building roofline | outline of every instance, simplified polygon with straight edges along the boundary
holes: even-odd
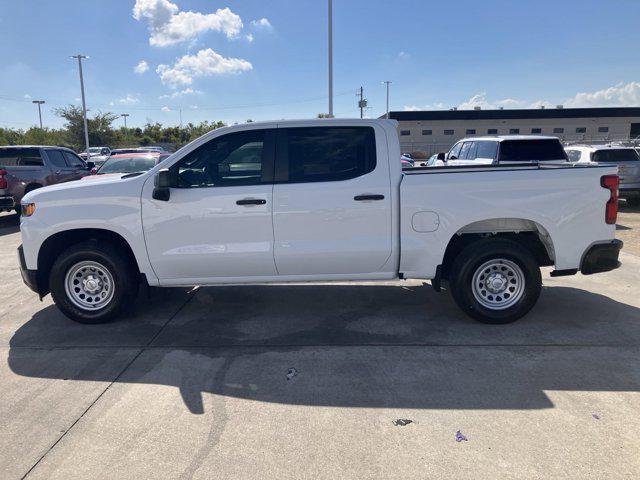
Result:
[[[600,107],[596,108],[556,108],[534,109],[509,109],[487,110],[443,110],[421,111],[389,111],[389,118],[401,121],[475,120],[495,120],[534,119],[563,119],[570,118],[617,117],[640,117],[640,107]]]

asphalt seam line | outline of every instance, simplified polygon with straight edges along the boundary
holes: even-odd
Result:
[[[27,478],[30,474],[42,461],[61,441],[85,415],[100,399],[108,390],[113,384],[117,382],[146,349],[158,336],[161,332],[182,310],[195,296],[198,292],[197,288],[193,294],[194,295],[189,296],[183,304],[176,311],[160,328],[147,344],[147,345],[140,347],[134,347],[140,349],[137,353],[125,366],[117,375],[89,405],[82,413],[63,433],[47,450],[29,469],[20,479],[23,480]]]

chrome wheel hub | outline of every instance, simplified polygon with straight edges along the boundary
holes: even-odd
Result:
[[[68,270],[65,279],[65,290],[70,301],[76,306],[84,310],[94,311],[104,307],[112,300],[114,293],[114,282],[113,277],[109,270],[100,263],[93,261],[84,261],[75,264]]]
[[[472,280],[472,291],[475,298],[483,307],[495,310],[501,310],[506,309],[512,306],[520,300],[524,293],[525,281],[523,272],[519,265],[510,260],[498,258],[490,260],[479,266],[474,273]]]

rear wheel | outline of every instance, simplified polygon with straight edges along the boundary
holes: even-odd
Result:
[[[126,254],[114,246],[101,244],[96,241],[87,241],[70,247],[57,258],[50,272],[49,285],[54,302],[67,317],[77,322],[95,324],[110,321],[131,304],[138,291],[137,274]]]
[[[471,244],[462,251],[452,265],[450,285],[453,298],[461,309],[471,317],[483,323],[496,324],[504,324],[512,322],[524,316],[535,305],[541,290],[541,276],[538,264],[531,252],[512,240],[495,238],[487,238]]]

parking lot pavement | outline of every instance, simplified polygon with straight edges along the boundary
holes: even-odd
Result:
[[[20,240],[13,220],[0,216],[0,267],[4,273],[0,293],[0,425],[0,478],[354,478],[638,478],[640,471],[640,317],[640,258],[624,253],[622,268],[608,274],[544,279],[544,291],[532,314],[506,327],[481,325],[461,315],[447,294],[438,294],[419,281],[380,284],[255,286],[157,290],[141,295],[128,318],[109,325],[85,326],[71,323],[56,310],[48,296],[42,303],[21,284],[14,251]]]

